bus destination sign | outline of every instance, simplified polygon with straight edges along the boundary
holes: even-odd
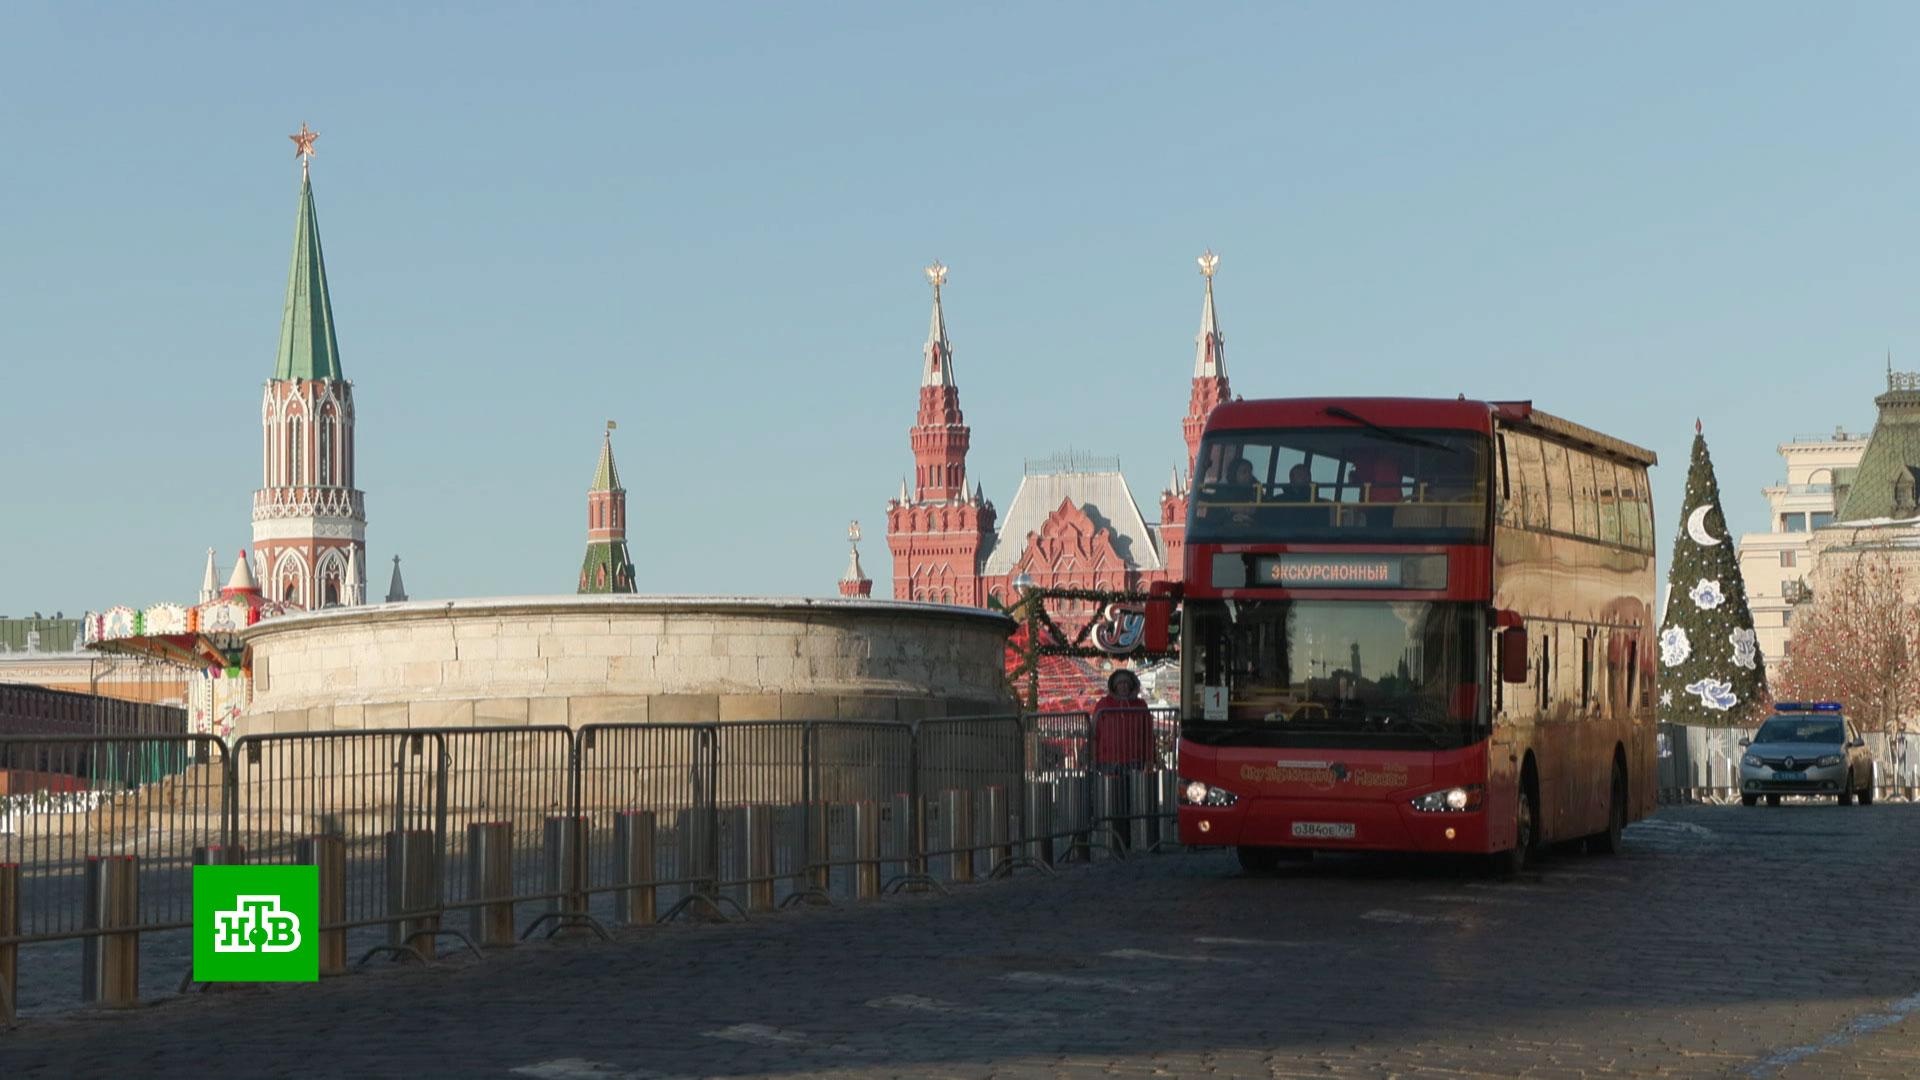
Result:
[[[1281,554],[1257,557],[1255,561],[1255,579],[1259,584],[1289,588],[1403,588],[1403,555]]]

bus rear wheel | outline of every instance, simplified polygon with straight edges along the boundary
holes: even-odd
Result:
[[[1611,789],[1607,828],[1586,838],[1587,852],[1594,854],[1616,854],[1621,850],[1623,833],[1626,821],[1628,793],[1626,775],[1620,763],[1616,760],[1612,768]]]

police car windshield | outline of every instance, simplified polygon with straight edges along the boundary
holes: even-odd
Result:
[[[1757,743],[1827,743],[1836,744],[1844,742],[1843,724],[1840,720],[1828,718],[1773,717],[1760,728],[1753,741]]]

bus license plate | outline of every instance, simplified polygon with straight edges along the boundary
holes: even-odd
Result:
[[[1294,822],[1291,827],[1291,835],[1296,838],[1329,839],[1353,839],[1355,835],[1355,824],[1349,823]]]

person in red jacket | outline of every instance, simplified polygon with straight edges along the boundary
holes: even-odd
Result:
[[[1112,841],[1122,853],[1130,846],[1133,817],[1131,775],[1150,770],[1157,756],[1151,715],[1141,695],[1138,676],[1129,669],[1115,670],[1108,679],[1108,693],[1097,703],[1093,716],[1093,756],[1095,766],[1108,795],[1108,824],[1112,831]]]
[[[1094,763],[1102,771],[1150,768],[1157,755],[1151,715],[1141,695],[1139,677],[1131,670],[1121,669],[1113,672],[1108,679],[1108,693],[1096,704],[1094,714]]]

